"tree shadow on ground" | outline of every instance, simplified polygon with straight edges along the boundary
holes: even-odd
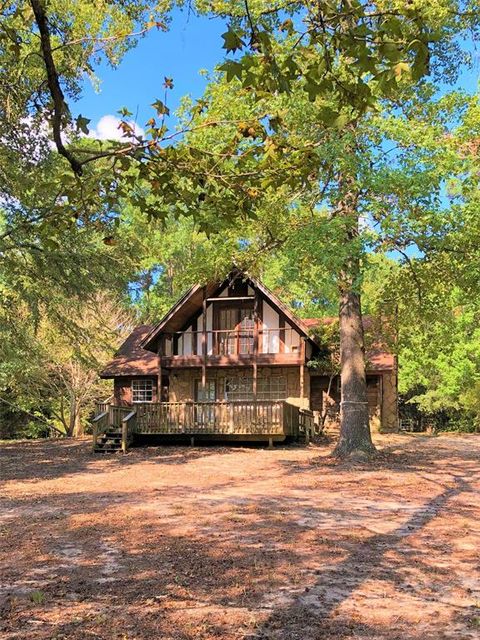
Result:
[[[99,474],[127,467],[145,461],[160,464],[186,464],[194,460],[214,455],[228,455],[234,451],[238,453],[238,449],[223,446],[201,447],[190,447],[174,445],[163,445],[133,448],[125,455],[121,453],[107,454],[96,454],[92,452],[91,440],[57,439],[53,440],[40,440],[2,444],[0,448],[0,481],[47,480],[84,473]]]
[[[399,551],[408,541],[409,537],[418,533],[444,509],[452,498],[473,490],[464,477],[456,475],[452,484],[414,513],[405,523],[388,533],[371,536],[355,546],[341,562],[325,569],[318,568],[316,582],[309,587],[307,592],[299,595],[288,605],[274,610],[269,618],[251,638],[260,639],[291,640],[305,638],[305,618],[315,639],[340,638],[347,634],[349,638],[352,630],[352,620],[331,619],[332,613],[356,591],[366,580],[376,578],[396,583],[403,581],[399,569],[404,566],[405,562],[395,564],[391,558],[385,560],[386,552]],[[343,588],[335,590],[330,587],[340,584]],[[409,554],[404,547],[403,552],[404,557]],[[359,630],[355,626],[355,635]],[[342,580],[342,575],[349,578]]]
[[[116,507],[135,505],[135,493],[118,495],[112,490],[100,494],[82,493],[63,496],[65,513],[52,522],[34,523],[17,545],[20,556],[33,552],[30,569],[22,574],[45,594],[45,605],[14,607],[4,629],[13,633],[21,628],[31,640],[65,636],[70,640],[83,640],[88,637],[181,640],[228,638],[294,640],[369,637],[387,638],[428,637],[424,632],[405,635],[406,631],[356,620],[344,612],[334,616],[334,611],[368,580],[376,579],[411,589],[416,597],[426,599],[435,593],[433,581],[449,582],[449,568],[439,568],[432,578],[429,559],[410,546],[410,539],[446,510],[453,498],[473,490],[464,475],[456,475],[449,484],[390,532],[369,535],[356,515],[342,508],[319,508],[312,499],[276,498],[261,493],[244,498],[238,491],[225,497],[198,496],[185,515],[176,512],[191,495],[191,487],[178,487],[159,499],[168,504],[174,496],[178,503],[168,517],[152,508],[140,516],[134,511],[116,515]],[[412,586],[406,568],[413,566],[429,578],[422,585]],[[329,517],[329,532],[324,540],[315,524]],[[36,627],[31,625],[32,612],[44,622]],[[173,533],[178,526],[190,525],[190,532]],[[360,541],[349,534],[349,527],[362,533]],[[40,542],[44,561],[39,563],[36,549]],[[213,493],[226,485],[214,484],[207,491]],[[17,515],[27,523],[28,511]],[[12,565],[12,577],[22,570]],[[392,551],[400,556],[392,559]]]
[[[398,436],[399,440],[394,443],[380,448],[372,459],[364,462],[359,461],[338,459],[330,455],[330,450],[323,447],[318,447],[321,451],[321,455],[313,457],[301,462],[297,461],[282,460],[278,463],[283,466],[288,473],[307,473],[316,474],[320,472],[335,473],[346,471],[371,473],[384,470],[395,473],[416,473],[428,471],[443,464],[443,458],[449,458],[448,470],[460,473],[464,470],[466,464],[472,466],[472,471],[478,471],[480,467],[478,452],[475,447],[468,447],[468,443],[458,456],[452,451],[451,444],[447,439],[423,436],[413,438],[406,435]]]

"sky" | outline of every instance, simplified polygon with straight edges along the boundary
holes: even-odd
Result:
[[[179,105],[181,97],[188,94],[195,98],[201,97],[208,79],[199,72],[203,69],[212,71],[217,63],[221,63],[225,53],[221,36],[226,30],[226,24],[223,20],[200,17],[178,10],[174,13],[170,31],[166,33],[155,29],[150,30],[134,49],[128,52],[116,70],[104,65],[96,70],[100,81],[100,90],[95,90],[89,80],[85,81],[81,98],[71,107],[76,115],[81,114],[91,120],[89,126],[91,134],[102,138],[117,137],[117,111],[125,106],[134,114],[132,118],[140,128],[155,113],[150,105],[158,98],[163,101],[165,91],[163,87],[164,76],[173,78],[174,87],[167,95],[169,108],[172,113]]]
[[[170,29],[167,33],[152,28],[140,41],[138,45],[126,54],[116,70],[104,65],[96,70],[100,81],[100,90],[94,88],[89,80],[85,81],[81,99],[72,107],[75,115],[81,114],[90,119],[91,135],[103,139],[120,137],[118,130],[118,110],[125,106],[131,111],[139,133],[154,112],[150,105],[159,97],[163,102],[164,94],[163,82],[165,76],[173,78],[174,88],[168,92],[168,106],[172,114],[178,106],[182,96],[190,95],[194,98],[200,97],[208,79],[199,72],[203,69],[212,72],[216,64],[221,63],[225,55],[221,34],[226,31],[226,22],[221,19],[213,19],[196,15],[185,10],[176,9],[173,13]],[[475,63],[473,68],[463,73],[458,86],[472,93],[478,90],[478,82],[480,54],[470,42],[468,47],[474,54]]]
[[[105,64],[96,70],[101,85],[95,88],[88,79],[85,80],[80,100],[71,106],[75,116],[80,114],[90,119],[90,136],[100,139],[120,139],[118,110],[125,106],[133,114],[132,119],[137,133],[142,134],[147,120],[155,114],[151,104],[159,97],[163,102],[165,91],[163,85],[165,77],[173,78],[174,89],[167,92],[167,104],[172,114],[178,107],[183,96],[189,95],[195,99],[201,97],[208,80],[201,70],[212,71],[225,57],[222,35],[226,30],[226,21],[218,18],[214,19],[198,15],[177,8],[173,13],[169,32],[152,29],[139,41],[138,45],[127,53],[115,70]],[[477,92],[480,64],[480,52],[472,41],[466,47],[474,54],[474,67],[463,72],[457,86],[471,93]],[[408,253],[412,256],[418,255],[418,250],[413,246]],[[172,116],[169,125],[173,125],[176,119]]]

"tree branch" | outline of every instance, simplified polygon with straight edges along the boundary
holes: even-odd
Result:
[[[42,55],[45,66],[49,91],[53,102],[53,115],[52,120],[53,136],[55,144],[59,153],[66,158],[75,174],[79,176],[82,175],[82,165],[64,145],[61,137],[62,129],[62,117],[69,112],[60,84],[59,78],[53,58],[47,18],[45,13],[43,0],[29,0],[34,13],[35,20],[39,30]]]
[[[65,435],[63,432],[50,422],[49,422],[42,417],[34,414],[28,411],[9,401],[2,397],[0,397],[0,401],[9,406],[17,410],[19,410],[26,415],[44,423],[46,425],[52,430],[63,436]]]

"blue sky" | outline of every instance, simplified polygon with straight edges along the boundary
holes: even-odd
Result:
[[[211,71],[226,56],[221,35],[226,31],[226,21],[197,16],[193,13],[178,9],[173,12],[170,29],[167,33],[154,29],[150,30],[124,58],[116,70],[104,65],[96,70],[100,83],[100,90],[95,90],[89,81],[85,81],[81,99],[72,107],[76,115],[81,114],[91,120],[90,127],[92,134],[100,138],[115,138],[118,121],[114,118],[120,108],[126,107],[134,114],[132,118],[141,128],[154,113],[151,105],[158,97],[163,101],[165,91],[163,85],[165,76],[173,78],[174,89],[167,94],[168,105],[172,114],[185,94],[196,98],[201,97],[208,79],[199,72],[203,70]],[[474,68],[464,71],[457,86],[471,93],[477,92],[480,63],[480,54],[471,40],[467,45],[474,57]],[[418,253],[413,247],[412,256]]]
[[[201,69],[213,70],[214,66],[223,59],[225,52],[222,48],[223,40],[220,35],[226,31],[226,24],[223,20],[199,17],[184,11],[176,10],[173,16],[170,32],[165,33],[156,29],[149,31],[140,41],[137,47],[128,52],[116,70],[104,65],[97,70],[97,74],[101,81],[100,92],[96,92],[89,81],[85,82],[82,97],[73,107],[75,113],[91,119],[90,128],[94,127],[103,116],[116,114],[121,107],[126,106],[132,112],[138,124],[142,126],[154,113],[150,106],[158,97],[163,100],[164,94],[163,82],[165,76],[174,78],[174,89],[168,92],[168,104],[171,112],[176,109],[182,96],[190,94],[194,97],[201,97],[207,80],[199,73]]]
[[[105,64],[96,70],[100,81],[100,91],[95,91],[89,81],[85,81],[81,99],[73,106],[74,112],[91,119],[90,128],[95,128],[102,117],[115,115],[121,107],[126,106],[132,112],[137,123],[142,127],[154,113],[150,106],[155,99],[164,97],[163,81],[165,76],[174,78],[174,89],[168,92],[168,105],[171,112],[175,111],[182,96],[189,94],[200,98],[207,81],[199,72],[202,68],[210,71],[224,58],[225,52],[222,48],[223,41],[221,35],[226,29],[226,21],[219,19],[209,19],[178,9],[173,12],[170,31],[166,33],[153,29],[142,38],[137,47],[129,51],[115,71]],[[458,85],[472,93],[477,90],[480,55],[471,42],[468,47],[474,53],[475,66],[463,74]],[[112,117],[108,122],[104,117],[105,134],[109,133],[116,124]]]

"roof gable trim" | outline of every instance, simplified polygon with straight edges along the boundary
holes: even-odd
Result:
[[[152,344],[168,323],[192,298],[204,286],[209,287],[214,287],[214,291],[218,295],[231,283],[232,276],[239,277],[238,271],[229,275],[223,282],[207,285],[195,285],[188,291],[176,302],[159,323],[157,323],[141,342],[141,347],[148,350],[151,349]],[[245,274],[241,274],[251,287],[261,292],[264,297],[280,312],[284,315],[291,324],[305,337],[311,340],[310,330],[305,323],[299,318],[271,291],[259,280],[251,276]]]

